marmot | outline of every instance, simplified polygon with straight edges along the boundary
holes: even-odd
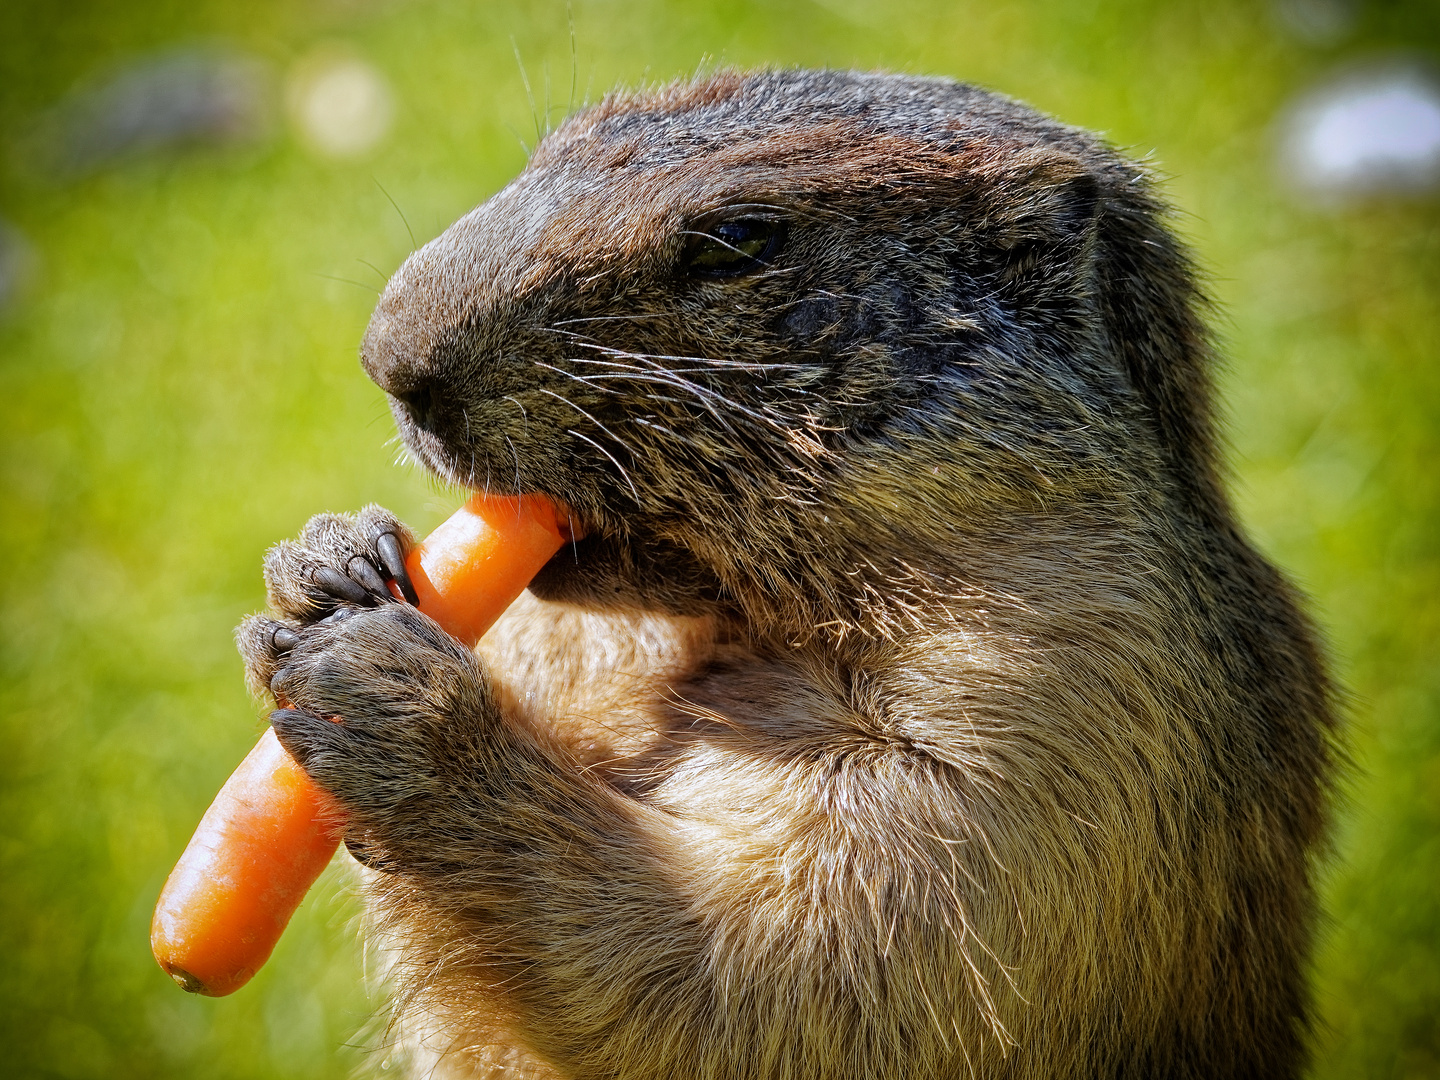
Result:
[[[570,506],[589,537],[559,554],[473,655],[387,591],[382,536],[410,537],[385,511],[320,516],[265,564],[274,618],[251,618],[239,631],[251,679],[294,705],[271,716],[281,740],[344,809],[398,993],[397,1024],[417,1075],[651,1078],[1293,1078],[1307,1060],[1307,962],[1316,916],[1311,870],[1325,832],[1334,700],[1315,635],[1285,580],[1245,540],[1222,488],[1202,294],[1145,171],[1096,138],[1005,98],[948,80],[828,71],[731,72],[603,100],[544,137],[517,180],[409,257],[386,287],[362,346],[364,370],[387,392],[409,451],[447,481],[473,489],[547,493]]]

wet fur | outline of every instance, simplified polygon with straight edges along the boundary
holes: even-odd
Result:
[[[568,502],[591,537],[560,554],[472,657],[404,604],[364,608],[339,621],[308,575],[364,549],[383,513],[325,518],[266,562],[274,612],[303,638],[277,657],[266,618],[240,629],[252,679],[291,702],[276,731],[348,814],[381,938],[393,952],[398,1028],[417,1076],[677,1077],[1289,1077],[1302,1071],[1309,1022],[1305,967],[1315,919],[1310,866],[1324,835],[1332,698],[1313,635],[1288,586],[1239,533],[1219,480],[1202,298],[1145,173],[1094,138],[997,96],[946,81],[829,72],[731,73],[602,102],[547,136],[518,180],[406,261],[386,289],[364,344],[365,367],[390,394],[414,455],[450,481],[495,490],[542,490]],[[739,279],[696,279],[678,265],[686,236],[738,205],[788,221],[786,241],[768,270]]]

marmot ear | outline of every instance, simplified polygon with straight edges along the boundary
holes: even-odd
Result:
[[[1018,168],[1009,168],[1002,184],[995,185],[997,202],[992,211],[999,227],[991,234],[1002,281],[1013,286],[1022,281],[1031,283],[1024,288],[1032,296],[1043,281],[1050,289],[1068,280],[1083,292],[1090,274],[1097,238],[1102,195],[1099,181],[1076,158],[1052,152],[1043,152],[1018,161]]]
[[[1046,150],[1020,155],[1012,164],[1002,190],[1010,204],[1009,227],[1000,239],[1002,247],[1039,243],[1084,245],[1093,234],[1101,200],[1100,181],[1079,159],[1068,154]]]
[[[1051,190],[1051,200],[1055,208],[1057,224],[1066,225],[1076,234],[1088,234],[1093,228],[1100,202],[1100,186],[1096,177],[1088,171],[1078,171],[1061,179]]]

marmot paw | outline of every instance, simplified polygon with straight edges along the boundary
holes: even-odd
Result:
[[[412,533],[389,512],[373,504],[354,514],[320,514],[310,518],[297,541],[281,541],[266,553],[264,571],[268,601],[279,618],[310,622],[324,617],[342,603],[370,607],[395,599],[386,584],[393,579],[405,598],[415,604],[416,596],[404,564],[404,556],[414,541]]]
[[[408,831],[443,814],[439,801],[455,798],[480,775],[493,709],[488,685],[474,656],[430,619],[408,605],[392,604],[367,609],[345,608],[320,623],[290,631],[297,640],[279,654],[270,686],[282,706],[270,718],[279,740],[320,786],[338,800],[368,850],[394,849]],[[271,640],[289,627],[269,621]],[[254,633],[262,636],[267,628],[257,617]]]
[[[262,693],[274,674],[276,655],[294,648],[301,628],[358,607],[369,607],[395,601],[388,584],[393,581],[403,596],[413,604],[416,598],[403,558],[414,541],[412,533],[389,512],[372,504],[356,514],[319,514],[309,520],[298,540],[279,542],[267,552],[263,565],[268,601],[278,624],[259,616],[246,619],[237,630],[237,644],[246,664],[246,676],[253,692]]]

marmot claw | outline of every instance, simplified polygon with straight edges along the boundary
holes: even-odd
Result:
[[[371,504],[356,514],[321,514],[311,518],[297,539],[279,542],[266,555],[264,570],[270,613],[248,617],[237,630],[237,645],[245,661],[247,681],[258,697],[271,687],[279,661],[299,645],[308,626],[341,621],[359,609],[398,604],[389,584],[392,580],[405,598],[414,604],[416,593],[405,566],[404,555],[414,538],[407,528],[385,509]]]
[[[403,596],[414,604],[415,592],[404,563],[404,555],[414,538],[407,528],[385,509],[371,504],[356,514],[320,514],[310,518],[298,539],[277,544],[267,554],[264,566],[268,600],[279,618],[307,623],[326,617],[343,605],[371,607],[396,600],[388,585],[393,580]]]

